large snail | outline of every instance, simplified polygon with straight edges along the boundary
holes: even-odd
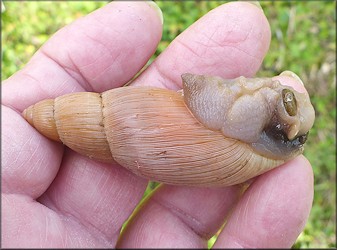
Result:
[[[89,92],[72,93],[53,99],[44,100],[26,109],[23,114],[26,120],[45,136],[56,141],[60,141],[70,148],[79,153],[104,162],[116,162],[142,177],[167,184],[201,186],[226,186],[241,183],[267,171],[302,153],[308,132],[313,125],[315,115],[308,94],[300,93],[288,86],[281,85],[279,81],[268,78],[248,78],[242,77],[228,80],[213,76],[187,74],[182,74],[183,90],[175,91],[150,87],[136,87],[128,86],[110,90],[100,94]]]

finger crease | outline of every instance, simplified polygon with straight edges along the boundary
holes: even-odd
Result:
[[[171,204],[162,202],[153,197],[153,201],[178,219],[185,225],[189,228],[197,235],[201,238],[205,240],[208,240],[209,236],[209,234],[202,223],[194,217],[182,210]],[[204,229],[197,230],[197,227],[202,228]],[[192,223],[193,224],[195,225],[193,227]]]
[[[68,76],[74,80],[82,87],[88,91],[92,91],[92,87],[91,86],[79,69],[72,59],[69,53],[67,53],[67,57],[68,57],[72,65],[72,67],[67,66],[69,65],[64,65],[59,62],[49,55],[42,47],[40,50],[41,54],[50,60],[54,63],[62,70],[67,73]]]
[[[158,79],[163,87],[167,89],[173,89],[177,90],[182,88],[182,86],[174,80],[175,79],[168,74],[167,75],[163,69],[162,71],[158,65],[159,64],[155,62],[150,65],[153,66],[160,76],[160,79]],[[168,81],[171,83],[170,85],[168,82]]]
[[[113,236],[109,237],[105,233],[89,221],[85,219],[81,219],[76,216],[76,215],[69,212],[66,212],[60,209],[54,201],[48,197],[47,199],[48,199],[51,204],[51,206],[46,206],[45,204],[41,203],[43,205],[57,213],[62,219],[63,217],[62,221],[68,221],[70,220],[79,225],[87,232],[91,235],[105,244],[109,246],[111,246],[111,240],[108,239],[112,237]]]

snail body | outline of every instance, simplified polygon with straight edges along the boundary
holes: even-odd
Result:
[[[183,91],[175,91],[151,87],[134,87],[130,86],[113,89],[100,94],[89,92],[72,93],[53,99],[48,99],[31,106],[23,112],[24,118],[41,133],[52,140],[60,141],[73,150],[94,159],[105,162],[116,162],[138,175],[154,181],[176,185],[207,186],[226,186],[241,183],[267,171],[302,153],[307,134],[314,122],[314,113],[308,95],[298,93],[290,87],[285,87],[270,78],[259,78],[251,79],[242,77],[230,80],[226,80],[219,77],[183,74]]]

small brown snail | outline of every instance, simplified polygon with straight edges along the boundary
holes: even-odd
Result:
[[[117,162],[138,175],[154,181],[177,185],[208,186],[226,186],[240,183],[265,172],[302,153],[308,132],[313,125],[315,115],[308,94],[299,93],[290,87],[281,85],[279,81],[268,78],[239,78],[227,80],[219,77],[188,74],[182,74],[183,90],[178,92],[164,89],[149,87],[123,87],[107,91],[100,94],[88,92],[73,93],[52,99],[45,100],[29,107],[23,113],[24,118],[41,133],[51,139],[62,142],[75,151],[91,158],[106,162]]]

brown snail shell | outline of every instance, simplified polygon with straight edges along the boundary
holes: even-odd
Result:
[[[134,173],[147,179],[175,185],[210,186],[226,186],[241,183],[267,171],[302,153],[307,134],[313,124],[315,115],[308,95],[297,92],[290,87],[286,87],[270,78],[239,78],[228,80],[218,77],[187,74],[183,74],[183,92],[150,87],[123,87],[100,93],[83,92],[67,94],[53,100],[48,99],[31,106],[23,112],[24,118],[41,133],[51,139],[62,142],[70,148],[79,153],[104,162],[117,162]]]

